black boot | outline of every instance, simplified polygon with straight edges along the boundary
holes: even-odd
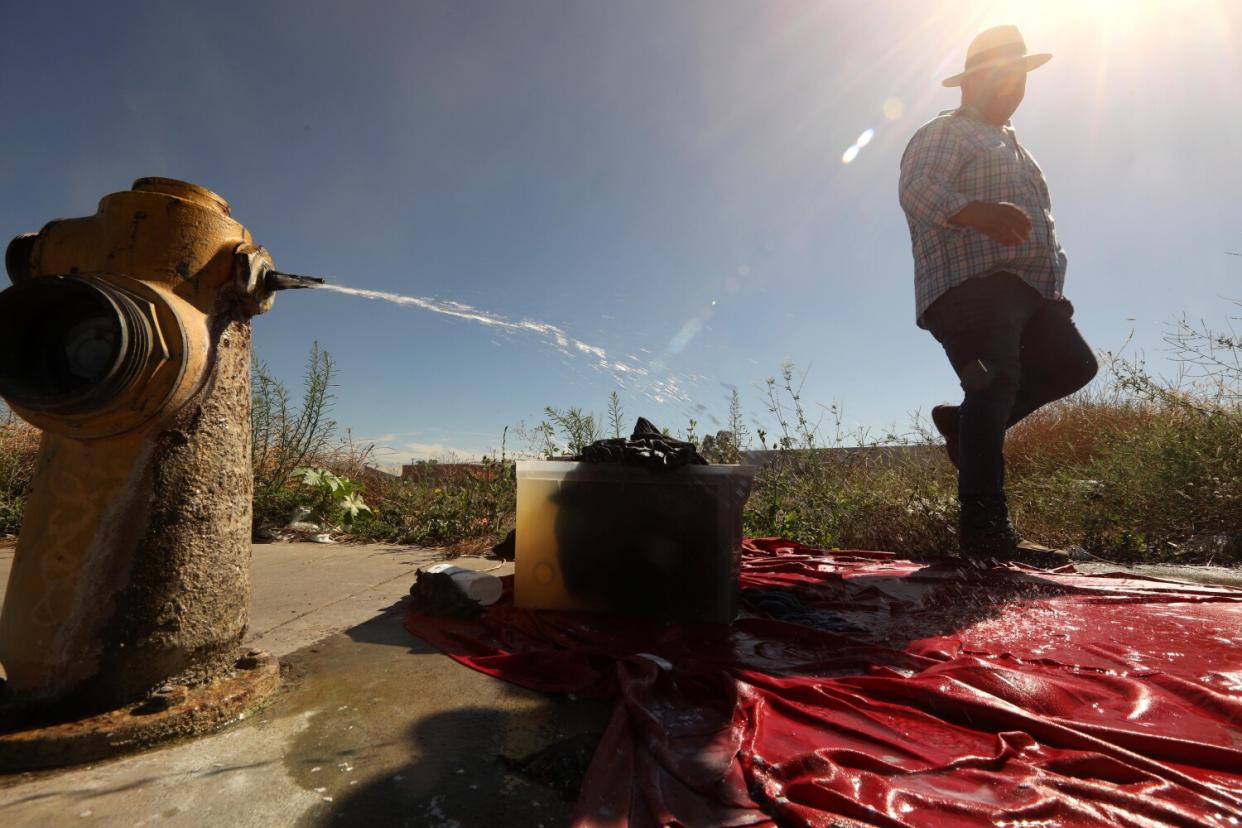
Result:
[[[1020,536],[1006,517],[1003,522],[990,525],[975,523],[961,525],[959,539],[960,551],[963,558],[976,562],[994,561],[998,562],[1015,561],[1043,568],[1054,568],[1071,563],[1067,552],[1044,546],[1024,539]]]

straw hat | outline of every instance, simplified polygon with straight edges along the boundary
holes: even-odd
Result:
[[[1026,45],[1017,27],[1008,25],[991,28],[981,33],[971,42],[967,52],[964,71],[941,81],[944,87],[959,87],[963,77],[977,71],[1018,62],[1022,62],[1027,73],[1051,60],[1052,54],[1026,54]]]

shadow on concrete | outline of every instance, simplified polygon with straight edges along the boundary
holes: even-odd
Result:
[[[406,595],[381,610],[379,614],[366,622],[345,630],[343,634],[356,643],[374,644],[403,647],[413,653],[424,654],[439,653],[439,650],[407,631],[403,625],[404,612],[409,599]]]
[[[538,694],[480,674],[455,663],[403,628],[404,598],[374,618],[299,654],[308,669],[290,701],[299,709],[317,711],[291,750],[286,765],[296,784],[320,794],[323,802],[302,817],[302,825],[390,826],[566,825],[578,787],[611,711],[611,702],[577,701]],[[435,655],[435,659],[409,658],[405,655]],[[332,663],[331,675],[316,664]]]
[[[509,771],[503,759],[507,732],[512,724],[512,715],[492,708],[472,707],[439,713],[422,719],[406,732],[416,760],[398,772],[354,789],[336,803],[330,818],[318,823],[367,828],[378,825],[549,826],[565,824],[571,807],[551,789],[527,781]]]

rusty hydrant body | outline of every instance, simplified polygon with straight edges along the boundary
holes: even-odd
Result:
[[[272,263],[219,196],[193,185],[166,179],[139,179],[132,190],[105,196],[95,216],[51,222],[39,234],[15,238],[5,259],[14,285],[0,294],[0,393],[15,412],[45,432],[0,620],[0,662],[7,672],[9,693],[17,699],[67,703],[85,710],[123,706],[171,679],[192,685],[230,667],[248,623],[252,490],[250,455],[251,316],[271,306],[262,278]]]

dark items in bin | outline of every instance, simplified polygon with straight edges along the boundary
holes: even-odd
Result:
[[[553,499],[559,505],[555,525],[561,573],[566,591],[575,597],[628,612],[698,618],[727,622],[732,619],[735,579],[719,570],[732,565],[720,555],[721,543],[716,489],[689,482],[675,483],[655,474],[650,482],[611,486],[608,499],[601,498],[599,484],[567,480]]]
[[[609,489],[610,498],[601,499],[598,484],[566,480],[554,498],[559,507],[555,525],[563,583],[569,595],[636,614],[673,616],[726,623],[732,619],[737,601],[733,562],[721,559],[722,530],[716,489],[675,473],[686,465],[709,465],[692,444],[666,436],[651,422],[640,416],[631,437],[596,441],[574,459],[588,463],[634,465],[652,472],[649,481],[621,484]],[[589,550],[589,554],[569,553],[565,550]]]
[[[673,438],[662,433],[660,429],[645,418],[639,417],[631,437],[599,440],[585,447],[575,460],[593,463],[622,463],[660,470],[679,468],[686,465],[708,465],[708,461],[699,454],[694,444]]]
[[[753,469],[733,466],[711,466],[690,443],[666,436],[648,420],[639,417],[631,437],[597,441],[575,456],[552,459],[569,462],[545,478],[535,474],[525,494],[519,467],[519,516],[547,502],[547,523],[541,524],[546,552],[530,551],[537,558],[518,561],[516,589],[518,603],[529,608],[566,609],[571,606],[615,613],[672,617],[708,623],[730,623],[737,610],[737,569],[741,535],[741,508],[752,485]],[[530,594],[523,600],[523,571],[528,589],[538,593],[549,585],[562,596],[546,603]],[[502,560],[516,552],[515,532],[491,550]],[[542,553],[549,555],[546,562],[536,560]]]

